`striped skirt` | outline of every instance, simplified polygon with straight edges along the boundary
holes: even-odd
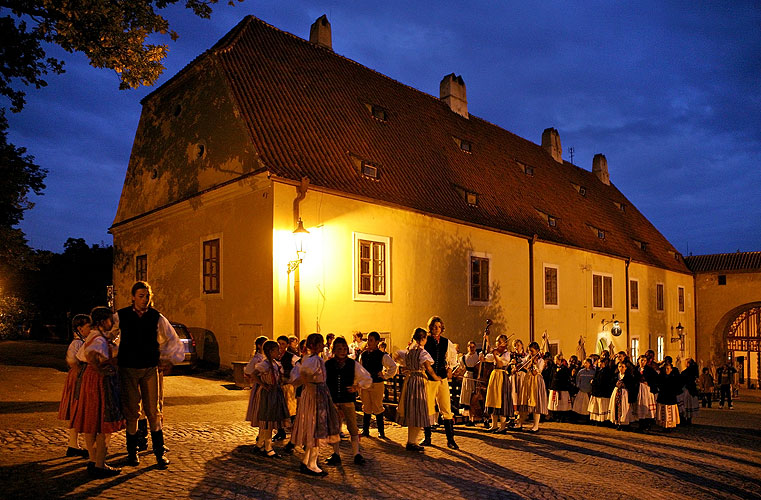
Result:
[[[303,390],[299,399],[291,438],[291,442],[296,446],[315,447],[340,441],[340,430],[341,422],[338,411],[332,401],[330,393],[325,383],[308,383],[303,386]]]
[[[528,373],[524,371],[519,371],[514,373],[510,376],[512,384],[511,391],[512,389],[512,399],[514,408],[518,408],[520,400],[520,391],[524,381]]]
[[[610,398],[604,398],[595,396],[591,396],[589,401],[588,410],[591,421],[605,422],[608,419],[609,415]]]
[[[582,415],[589,415],[589,394],[580,390],[576,395],[573,401],[572,410],[575,413]]]
[[[680,419],[678,409],[678,405],[667,405],[658,403],[657,406],[656,420],[657,424],[665,428],[674,428],[680,423]]]
[[[494,369],[490,376],[488,384],[485,402],[485,406],[489,412],[495,415],[512,417],[514,413],[512,398],[511,380],[505,369]]]
[[[637,403],[634,413],[638,419],[654,419],[656,415],[656,404],[655,395],[651,392],[647,383],[641,382],[639,387],[639,391]]]
[[[568,391],[560,391],[550,390],[549,393],[548,406],[548,410],[561,412],[571,410],[571,400],[570,395]]]
[[[611,395],[609,409],[609,420],[616,425],[628,425],[632,419],[631,410],[632,410],[628,400],[628,391],[624,388],[616,387]]]
[[[425,375],[420,371],[418,372],[412,372],[405,378],[398,408],[396,420],[400,425],[410,427],[425,427],[430,425],[430,417],[428,413],[428,407]]]
[[[259,391],[260,385],[256,383],[254,383],[251,388],[250,396],[246,414],[245,419],[246,421],[250,422],[253,427],[258,427],[258,417],[259,399],[260,395]]]

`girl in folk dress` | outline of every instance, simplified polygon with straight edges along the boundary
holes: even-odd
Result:
[[[266,456],[272,458],[282,458],[279,454],[275,452],[272,446],[272,433],[274,429],[283,427],[291,420],[284,393],[281,385],[283,369],[277,358],[279,351],[279,344],[274,341],[266,341],[262,347],[262,351],[265,358],[254,367],[252,378],[256,380],[258,394],[254,401],[253,417],[251,422],[252,426],[259,426],[259,431],[256,446]]]
[[[518,418],[519,425],[522,429],[522,416],[533,412],[533,425],[528,431],[535,433],[539,431],[539,422],[542,415],[548,415],[547,400],[547,390],[542,376],[542,372],[545,363],[540,354],[539,345],[535,342],[529,343],[529,358],[526,362],[527,373],[520,389],[519,404],[518,409],[519,413]]]
[[[648,363],[648,359],[646,355],[640,355],[638,359],[638,364],[637,373],[639,377],[639,389],[636,407],[635,406],[634,414],[639,421],[639,429],[644,432],[651,427],[656,415],[656,396],[658,391],[657,382],[658,374],[652,366]]]
[[[432,369],[433,359],[424,347],[427,339],[428,331],[422,328],[416,328],[414,332],[408,349],[400,351],[394,354],[394,360],[404,367],[406,372],[397,414],[397,423],[408,428],[408,437],[406,447],[408,451],[424,452],[424,448],[418,444],[421,438],[423,427],[430,425],[430,417],[428,410],[426,383],[426,371],[433,381],[441,380]]]
[[[255,341],[255,348],[252,357],[244,368],[244,376],[251,386],[251,390],[245,420],[251,423],[252,427],[258,427],[258,418],[256,412],[258,407],[258,403],[257,399],[259,396],[257,378],[254,376],[255,368],[259,363],[265,359],[263,351],[263,345],[269,339],[265,336],[260,336]],[[255,445],[254,452],[261,452],[257,439],[257,445]]]
[[[602,356],[597,360],[598,365],[596,373],[591,383],[592,390],[590,396],[590,400],[588,409],[591,421],[597,425],[601,422],[605,422],[609,416],[610,397],[613,389],[614,381],[614,374],[609,365],[610,361],[609,357]]]
[[[693,417],[698,413],[700,405],[699,393],[697,385],[697,381],[699,376],[698,364],[692,358],[688,358],[684,361],[686,366],[681,375],[684,386],[681,396],[684,410],[684,419],[687,424],[690,424]]]
[[[617,366],[618,372],[615,378],[615,386],[611,395],[610,402],[610,412],[609,420],[616,426],[617,430],[621,430],[623,426],[628,426],[633,419],[637,419],[633,415],[633,407],[636,403],[638,385],[636,380],[630,370],[627,362],[621,361]]]
[[[122,470],[106,465],[105,460],[110,434],[125,428],[125,422],[120,403],[116,362],[118,347],[113,343],[110,332],[113,326],[112,311],[106,307],[95,307],[91,313],[93,327],[83,346],[77,353],[77,360],[88,363],[82,378],[79,396],[72,415],[71,424],[77,432],[85,434],[88,450],[95,450],[88,467],[88,473],[92,476],[102,478],[117,475]]]
[[[515,419],[513,423],[514,426],[517,420],[520,391],[521,386],[525,378],[527,372],[526,368],[521,368],[528,356],[525,350],[523,343],[520,339],[516,339],[513,341],[512,362],[513,366],[511,370],[512,401],[515,412]]]
[[[81,378],[87,365],[77,360],[76,355],[83,345],[85,340],[90,335],[91,323],[90,315],[78,314],[72,319],[72,327],[74,338],[68,348],[66,355],[66,361],[69,366],[69,371],[64,386],[58,414],[58,419],[69,421],[67,457],[77,456],[87,458],[91,454],[85,449],[80,449],[78,445],[78,433],[70,422],[81,385]]]
[[[460,357],[458,370],[464,370],[461,386],[460,399],[460,407],[468,412],[468,420],[465,426],[474,426],[475,424],[470,413],[470,402],[474,391],[476,387],[477,377],[477,372],[479,360],[479,355],[476,351],[476,344],[472,341],[468,341],[468,353]]]
[[[550,384],[548,407],[549,411],[553,412],[553,417],[564,422],[566,413],[571,410],[571,403],[570,392],[572,387],[571,380],[571,372],[566,361],[561,354],[557,354],[554,358],[555,365]]]
[[[588,416],[589,414],[589,406],[590,394],[592,389],[591,382],[596,372],[593,366],[592,358],[587,358],[584,362],[582,368],[576,373],[576,386],[578,390],[573,402],[573,412],[579,415]]]
[[[682,391],[681,382],[678,371],[674,369],[671,363],[665,362],[658,379],[658,386],[657,409],[656,419],[657,423],[667,431],[672,428],[675,428],[680,422],[677,399],[678,394]]]
[[[490,375],[488,383],[485,404],[486,409],[491,415],[491,426],[486,432],[506,433],[507,419],[512,417],[514,413],[511,382],[508,371],[510,365],[511,355],[508,349],[508,337],[502,333],[496,340],[497,346],[483,360],[494,363],[494,369]]]
[[[313,332],[306,338],[306,346],[309,355],[296,367],[291,371],[291,382],[295,385],[302,385],[303,389],[298,402],[297,412],[292,432],[291,442],[295,445],[305,446],[305,455],[300,467],[300,472],[308,475],[319,476],[324,476],[328,474],[317,466],[317,460],[320,446],[324,444],[331,444],[339,441],[341,424],[338,412],[332,401],[329,389],[326,384],[326,372],[325,363],[320,355],[324,349],[324,341],[322,335]]]

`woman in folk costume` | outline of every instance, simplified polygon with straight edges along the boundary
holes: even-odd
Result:
[[[554,359],[555,367],[551,378],[548,402],[548,410],[553,412],[553,417],[564,422],[566,413],[571,410],[571,398],[570,393],[572,388],[571,379],[571,372],[566,361],[561,354],[557,354]]]
[[[686,367],[681,373],[682,382],[684,386],[681,397],[684,409],[684,421],[690,425],[692,417],[698,413],[700,405],[699,393],[697,385],[697,381],[699,376],[698,364],[691,358],[686,358],[685,363]]]
[[[513,365],[511,377],[512,402],[517,416],[518,407],[520,395],[520,389],[528,370],[523,366],[528,357],[528,353],[526,353],[523,342],[519,339],[515,339],[513,342],[513,350],[511,354]]]
[[[485,356],[484,361],[494,363],[494,369],[491,373],[488,382],[485,403],[485,408],[491,415],[491,426],[486,432],[505,433],[508,419],[513,417],[514,411],[511,382],[508,372],[512,355],[508,349],[508,337],[502,333],[496,340],[497,345],[489,354]]]
[[[71,423],[71,419],[81,385],[81,378],[86,367],[86,363],[81,362],[76,358],[76,354],[84,344],[85,339],[89,336],[91,328],[91,320],[89,315],[83,314],[76,314],[72,320],[72,327],[74,338],[67,349],[66,358],[69,369],[62,394],[58,415],[58,419],[69,421],[67,457],[77,457],[87,458],[91,454],[85,449],[80,449],[78,445],[78,433]]]
[[[573,401],[572,410],[575,414],[589,416],[589,406],[590,394],[592,389],[591,382],[596,372],[593,366],[592,358],[586,358],[582,367],[576,374],[575,383],[578,391]]]
[[[71,424],[77,432],[84,434],[88,450],[95,450],[88,465],[88,472],[91,476],[99,478],[111,477],[120,473],[120,469],[112,467],[105,463],[105,459],[110,438],[110,434],[125,428],[125,420],[122,412],[119,391],[116,358],[119,349],[111,337],[111,330],[113,326],[113,313],[108,307],[95,307],[91,313],[93,328],[82,346],[77,353],[77,359],[81,362],[87,363],[81,382],[79,397],[73,411]]]
[[[644,432],[651,427],[656,415],[656,398],[658,391],[658,373],[648,362],[647,355],[640,355],[638,359],[638,367],[635,375],[638,375],[639,383],[639,388],[637,402],[633,412],[639,421],[639,429]]]
[[[305,455],[300,467],[300,472],[314,476],[324,476],[328,473],[318,467],[317,460],[320,446],[334,443],[340,440],[340,431],[341,423],[338,411],[332,401],[330,392],[326,384],[326,374],[325,361],[321,358],[324,348],[323,336],[317,333],[311,333],[305,341],[309,353],[291,373],[291,383],[304,386],[298,402],[297,412],[292,432],[291,442],[295,445],[305,446]]]
[[[591,388],[590,399],[588,408],[590,419],[596,425],[607,420],[609,416],[610,397],[614,386],[614,373],[610,366],[610,358],[606,356],[601,356],[598,360],[598,365],[596,373],[591,382]]]
[[[464,371],[462,379],[460,394],[460,407],[468,411],[468,420],[465,426],[474,426],[475,423],[470,412],[470,404],[472,396],[477,384],[477,371],[480,360],[480,356],[476,351],[476,344],[472,341],[468,341],[468,352],[459,358],[459,365],[456,371]]]
[[[682,390],[682,382],[677,371],[669,362],[665,362],[661,369],[658,379],[658,390],[656,416],[656,422],[667,431],[672,428],[675,428],[680,422],[677,399]]]
[[[628,427],[629,423],[636,419],[632,411],[637,400],[639,384],[632,371],[632,368],[628,362],[622,361],[617,366],[617,373],[615,379],[615,386],[611,395],[610,402],[610,412],[609,420],[615,425],[617,430],[621,430],[623,425]]]
[[[405,372],[405,377],[397,413],[396,421],[401,425],[408,427],[408,435],[406,447],[407,451],[423,452],[424,448],[418,444],[422,435],[422,429],[430,424],[430,416],[428,412],[426,381],[426,371],[434,381],[440,380],[432,368],[433,358],[424,347],[429,333],[424,328],[416,328],[414,332],[408,349],[400,351],[394,354],[394,360],[403,367]]]
[[[547,400],[547,390],[541,373],[544,368],[544,361],[541,356],[538,343],[532,341],[529,345],[529,357],[524,363],[527,369],[527,373],[520,388],[518,411],[518,424],[522,429],[522,424],[523,416],[533,412],[533,425],[528,431],[534,433],[539,432],[539,422],[542,415],[548,415]]]
[[[245,379],[251,384],[251,390],[245,420],[251,422],[252,426],[257,427],[256,423],[257,419],[255,410],[258,406],[255,399],[259,394],[257,390],[258,386],[254,376],[254,372],[256,365],[266,358],[265,357],[262,349],[264,344],[268,339],[266,336],[260,336],[255,341],[255,346],[254,353],[244,369],[244,373]],[[254,451],[260,451],[257,446]]]
[[[256,381],[257,395],[253,398],[254,404],[252,411],[251,425],[259,428],[256,445],[256,449],[269,458],[282,458],[272,447],[272,436],[273,430],[284,427],[291,419],[282,386],[283,369],[277,358],[279,351],[279,346],[277,342],[268,340],[262,345],[262,353],[265,359],[259,362],[254,368],[251,378]]]

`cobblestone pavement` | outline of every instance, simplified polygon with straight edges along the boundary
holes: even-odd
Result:
[[[247,405],[248,391],[230,391],[217,381],[181,376],[167,378],[166,438],[171,464],[168,470],[157,470],[150,452],[141,453],[141,466],[123,468],[122,474],[112,479],[90,480],[85,471],[83,459],[65,458],[66,433],[61,423],[50,423],[54,399],[9,392],[7,388],[29,385],[12,383],[26,369],[3,370],[0,364],[0,489],[3,498],[317,498],[422,498],[431,494],[446,498],[671,498],[761,498],[761,396],[746,392],[733,410],[702,410],[691,427],[681,427],[670,433],[641,434],[591,426],[552,422],[543,424],[539,434],[517,433],[495,436],[470,427],[456,426],[459,452],[447,449],[443,432],[434,432],[434,447],[419,455],[405,452],[406,429],[389,423],[386,441],[373,437],[362,440],[363,453],[368,460],[366,466],[353,465],[348,440],[341,443],[344,465],[324,468],[330,472],[326,478],[312,479],[297,472],[302,453],[276,461],[250,453],[257,432],[241,420]],[[121,467],[125,459],[123,432],[113,435],[108,462]],[[61,386],[64,374],[51,368],[28,368],[28,381],[42,376]],[[197,409],[208,405],[215,407],[215,418],[193,419]],[[195,396],[171,398],[189,384],[197,387]],[[322,449],[321,461],[328,457],[329,450]],[[24,421],[17,419],[36,407]]]

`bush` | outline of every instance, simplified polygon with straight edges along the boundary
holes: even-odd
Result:
[[[29,328],[33,318],[32,310],[29,304],[17,297],[11,296],[0,296],[0,339],[13,339],[28,336]]]

